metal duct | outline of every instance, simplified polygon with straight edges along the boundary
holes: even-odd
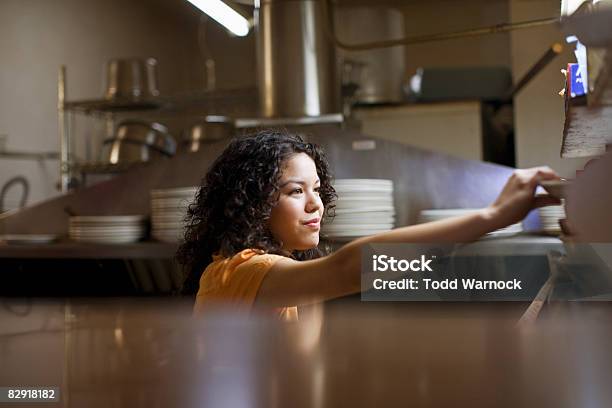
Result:
[[[405,77],[405,48],[400,46],[359,51],[339,50],[339,54],[344,64],[344,72],[347,77],[343,78],[343,83],[352,83],[358,86],[355,98],[356,102],[367,103],[383,103],[402,102],[404,98],[402,88]],[[334,14],[338,37],[350,43],[364,43],[368,41],[380,41],[404,37],[404,17],[400,10],[387,7],[339,7]]]
[[[336,75],[334,45],[326,38],[323,3],[315,0],[263,0],[255,10],[257,45],[259,97],[261,115],[267,118],[317,116],[340,112],[339,93],[339,82]]]

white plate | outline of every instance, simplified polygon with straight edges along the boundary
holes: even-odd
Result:
[[[40,244],[49,243],[55,241],[58,237],[58,235],[52,234],[5,234],[0,236],[0,241],[9,244]]]
[[[144,238],[143,236],[103,236],[99,237],[95,236],[70,236],[69,238],[74,241],[90,242],[135,242],[140,240]]]
[[[361,191],[365,190],[378,191],[393,191],[393,183],[370,183],[348,182],[338,182],[331,185],[338,191]]]
[[[323,225],[323,228],[332,229],[344,228],[353,229],[351,228],[358,229],[373,229],[388,228],[394,224],[387,222],[375,222],[368,220],[365,221],[360,223],[344,224],[336,225],[335,223]]]
[[[200,187],[194,186],[191,187],[185,187],[166,189],[154,189],[150,191],[151,197],[157,198],[170,197],[184,197],[193,198]]]
[[[98,229],[94,230],[82,229],[72,229],[72,228],[68,230],[70,234],[79,234],[94,235],[99,234],[97,235],[127,234],[142,234],[146,233],[146,229],[143,228],[139,229],[126,229],[122,230],[108,229]]]
[[[416,223],[426,223],[445,219],[450,218],[472,214],[480,210],[478,209],[446,209],[442,210],[424,210],[420,212]]]
[[[333,242],[349,242],[369,235],[348,235],[346,236],[330,236],[322,237],[322,239]]]
[[[336,230],[332,231],[328,230],[323,230],[319,233],[324,236],[336,236],[357,235],[369,235],[377,233],[390,231],[394,228],[386,228],[364,229],[347,229],[341,230]]]
[[[184,234],[185,230],[181,228],[163,228],[159,229],[153,229],[150,234]]]
[[[123,215],[121,216],[72,216],[68,219],[70,223],[78,223],[85,224],[98,223],[102,224],[111,223],[123,223],[128,224],[145,222],[148,216],[142,215]]]
[[[160,206],[168,206],[187,205],[194,201],[193,199],[189,198],[182,197],[180,198],[155,198],[151,200],[151,205],[159,207]]]
[[[152,218],[159,217],[170,217],[181,218],[186,217],[187,213],[186,211],[182,211],[169,209],[165,210],[153,209],[152,210],[151,214]]]
[[[95,237],[96,238],[74,237],[73,240],[77,242],[92,243],[109,243],[116,244],[127,243],[131,243],[139,241],[141,237]]]
[[[173,222],[179,220],[183,221],[186,215],[184,214],[165,214],[161,213],[163,214],[154,214],[151,219],[153,223],[154,222],[156,221],[165,222],[171,221]]]
[[[481,210],[477,208],[460,208],[458,209],[429,209],[421,210],[418,216],[424,217],[447,218],[456,216],[461,215],[470,214]]]
[[[145,231],[146,229],[144,225],[124,226],[74,226],[69,226],[69,231],[82,232],[90,232],[94,233],[99,232],[103,233],[106,232],[118,232],[116,233],[125,232],[132,232]]]
[[[375,184],[370,184],[348,183],[338,184],[332,185],[336,191],[349,192],[362,192],[366,191],[379,192],[393,192],[393,185]]]
[[[109,235],[99,236],[77,235],[69,235],[69,239],[77,241],[107,241],[111,242],[115,241],[122,242],[132,242],[140,240],[145,237],[142,235]]]
[[[373,206],[366,208],[360,209],[362,208],[348,209],[335,209],[335,214],[338,215],[368,214],[382,214],[395,215],[395,210],[393,206],[389,205],[383,205],[381,206]]]
[[[101,231],[107,230],[112,231],[135,230],[142,230],[146,229],[146,224],[142,223],[136,224],[114,224],[69,224],[68,229],[80,230]]]
[[[368,210],[373,211],[377,211],[374,209],[386,208],[390,207],[389,203],[379,202],[348,202],[340,202],[336,204],[337,214],[341,211],[348,210],[358,210],[361,212],[367,212]]]
[[[564,212],[564,205],[554,205],[552,206],[546,206],[538,208],[539,211],[542,212]]]
[[[348,184],[367,185],[378,185],[393,186],[393,180],[387,179],[371,179],[349,178],[344,179],[338,179],[334,180],[333,185],[344,185]]]
[[[338,193],[338,200],[351,199],[376,200],[376,199],[393,201],[393,196],[391,192],[382,192],[378,193],[374,192],[349,192],[351,193],[346,192]]]
[[[360,237],[374,235],[380,233],[387,232],[390,230],[382,229],[383,230],[355,231],[345,231],[340,233],[336,233],[324,234],[323,238],[344,238],[351,237],[352,239]]]
[[[362,198],[355,198],[349,197],[347,198],[340,198],[335,202],[336,206],[346,204],[350,205],[359,204],[364,204],[372,206],[393,206],[393,199],[391,198],[382,197]]]
[[[154,214],[151,219],[152,219],[152,222],[170,222],[181,221],[181,223],[184,219],[186,214]]]
[[[156,229],[151,231],[151,234],[162,235],[175,235],[179,234],[182,235],[185,233],[185,229],[167,228],[165,229]]]
[[[188,204],[184,203],[185,204],[169,205],[151,205],[151,214],[175,214],[177,213],[186,214],[188,210]]]
[[[374,195],[372,194],[381,195],[393,195],[393,189],[385,187],[383,188],[352,188],[338,187],[334,189],[338,195],[338,196],[351,195],[369,194]]]
[[[393,229],[393,225],[387,224],[388,225],[380,224],[372,224],[361,228],[358,226],[344,227],[328,229],[326,228],[322,229],[322,232],[325,233],[335,234],[340,233],[344,234],[347,232],[354,232],[359,234],[369,231],[387,231]]]
[[[326,225],[338,225],[347,224],[351,225],[369,223],[395,223],[395,216],[384,215],[380,216],[379,215],[367,216],[359,215],[355,216],[345,215],[339,215],[335,217],[334,216],[333,220],[326,222],[325,226]]]

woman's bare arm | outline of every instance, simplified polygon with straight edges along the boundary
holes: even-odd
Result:
[[[256,305],[285,306],[306,304],[360,292],[361,246],[372,243],[398,243],[469,242],[477,239],[487,233],[522,220],[532,208],[558,203],[554,198],[534,197],[535,189],[541,180],[559,178],[550,168],[542,167],[515,171],[494,203],[490,206],[472,214],[424,224],[399,228],[383,233],[361,238],[349,243],[331,255],[310,261],[296,261],[289,259],[283,259],[276,262],[263,281],[257,296]]]

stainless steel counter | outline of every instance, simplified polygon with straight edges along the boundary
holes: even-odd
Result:
[[[514,327],[526,305],[518,302],[466,304],[445,303],[363,304],[358,307],[338,306],[301,312],[299,323],[283,323],[268,315],[256,314],[249,319],[223,308],[198,321],[190,316],[191,303],[98,301],[62,303],[32,303],[10,299],[0,311],[0,384],[27,386],[43,385],[60,387],[62,404],[44,404],[49,407],[234,407],[396,407],[403,406],[508,407],[531,406],[579,407],[612,406],[612,351],[610,347],[612,310],[609,303],[599,302],[552,304],[546,308],[536,325],[521,329]]]

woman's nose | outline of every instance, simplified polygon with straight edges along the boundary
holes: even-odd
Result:
[[[313,212],[317,211],[321,208],[322,204],[322,203],[318,194],[314,192],[312,192],[308,194],[308,199],[306,205],[306,211],[309,212]]]

